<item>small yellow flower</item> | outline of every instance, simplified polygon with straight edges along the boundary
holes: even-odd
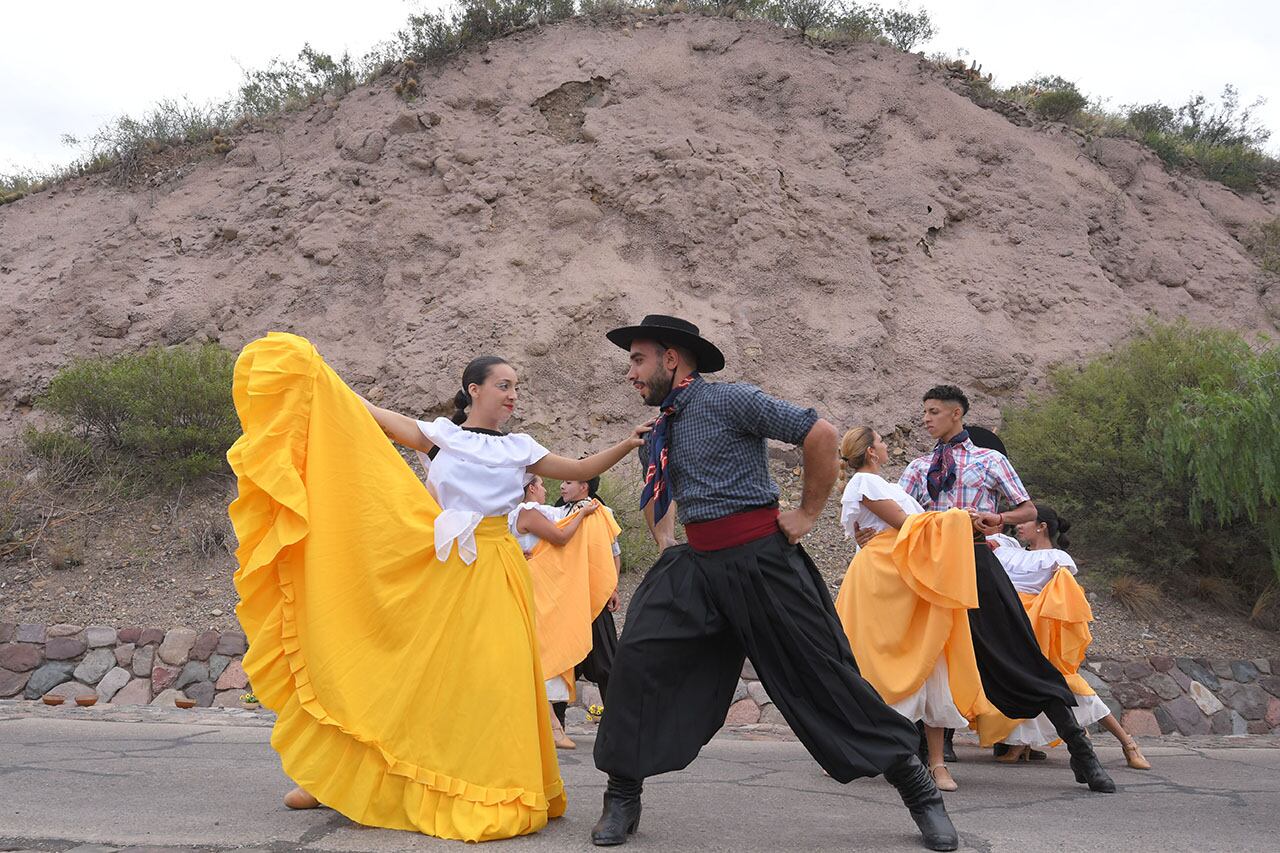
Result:
[[[597,704],[593,704],[587,708],[587,714],[589,718],[594,721],[599,721],[604,712],[604,706]]]

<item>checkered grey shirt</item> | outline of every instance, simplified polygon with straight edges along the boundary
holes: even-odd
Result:
[[[756,386],[743,383],[714,383],[699,379],[679,395],[668,431],[668,476],[672,496],[678,506],[678,519],[682,524],[712,520],[746,510],[776,504],[780,492],[768,472],[766,438],[799,446],[819,417],[814,408],[804,408],[769,396]],[[639,450],[643,470],[647,465],[651,445],[647,444]]]

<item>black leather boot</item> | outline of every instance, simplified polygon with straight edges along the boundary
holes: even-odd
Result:
[[[897,789],[919,829],[925,848],[936,851],[955,851],[958,846],[958,834],[945,809],[942,796],[924,765],[916,755],[911,755],[884,772],[885,779]]]
[[[1070,765],[1078,783],[1085,784],[1094,792],[1107,793],[1114,793],[1117,787],[1100,763],[1084,730],[1079,724],[1070,708],[1061,703],[1056,703],[1048,708],[1045,713],[1059,736],[1065,743],[1070,754]]]
[[[603,810],[600,818],[592,829],[591,840],[595,846],[614,846],[626,843],[628,836],[636,832],[641,812],[642,781],[610,775],[603,799]]]
[[[955,730],[951,728],[946,728],[944,732],[943,758],[945,762],[951,763],[960,762],[955,752],[953,742]]]

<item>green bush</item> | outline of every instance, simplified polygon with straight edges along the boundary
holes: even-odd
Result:
[[[1073,89],[1067,90],[1050,91],[1039,95],[1033,100],[1033,108],[1042,119],[1053,121],[1067,121],[1077,115],[1088,102],[1084,95]]]
[[[234,355],[211,343],[199,348],[150,349],[141,353],[77,361],[57,373],[38,406],[62,419],[63,426],[49,430],[29,430],[24,437],[29,451],[43,459],[92,457],[99,469],[122,468],[143,479],[169,486],[185,485],[227,470],[225,454],[240,432],[230,393]]]
[[[835,16],[831,0],[776,0],[772,5],[772,11],[769,15],[772,19],[795,28],[803,37],[807,37],[810,33],[830,26]]]
[[[1002,436],[1035,501],[1051,505],[1074,522],[1072,537],[1086,562],[1112,572],[1142,577],[1176,594],[1194,590],[1202,577],[1228,578],[1249,600],[1259,600],[1280,573],[1280,469],[1280,349],[1254,351],[1239,334],[1221,330],[1197,329],[1181,324],[1148,326],[1128,343],[1082,367],[1057,369],[1050,377],[1050,392],[1006,412]]]
[[[919,44],[930,40],[937,33],[927,12],[922,8],[915,12],[910,12],[904,4],[895,9],[883,10],[872,7],[877,13],[879,28],[890,42],[900,50],[909,51]]]

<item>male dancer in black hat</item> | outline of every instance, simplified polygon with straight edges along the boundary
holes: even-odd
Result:
[[[882,773],[898,789],[930,850],[954,850],[959,841],[937,788],[917,756],[918,737],[913,725],[886,705],[860,675],[822,577],[798,542],[811,528],[828,497],[837,473],[836,429],[813,411],[770,397],[751,385],[707,382],[701,375],[722,369],[725,358],[690,322],[653,314],[639,325],[612,330],[608,339],[631,353],[627,379],[660,414],[650,435],[642,503],[663,553],[634,594],[614,664],[608,705],[595,746],[596,766],[609,774],[602,815],[592,832],[593,844],[622,845],[639,822],[643,778],[686,767],[723,724],[746,656],[750,658],[767,691],[801,742],[832,777],[842,782]],[[777,507],[779,491],[768,473],[766,443],[769,437],[804,447],[804,485],[801,506],[781,514]],[[673,528],[677,507],[689,544],[674,544]]]

